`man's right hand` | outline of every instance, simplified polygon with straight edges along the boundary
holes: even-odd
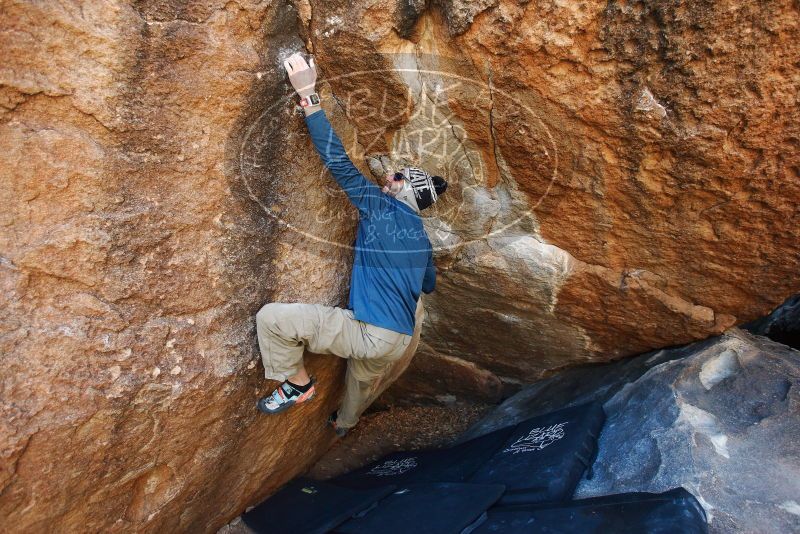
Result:
[[[287,72],[291,84],[301,98],[305,97],[315,92],[315,86],[317,75],[315,63],[313,57],[310,60],[310,67],[300,53],[295,53],[284,61],[284,66]]]

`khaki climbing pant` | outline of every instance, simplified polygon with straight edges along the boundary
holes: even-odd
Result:
[[[317,354],[331,354],[348,359],[345,393],[342,405],[338,412],[337,426],[341,428],[352,428],[371,400],[377,383],[406,352],[413,336],[396,332],[355,319],[352,310],[315,304],[291,303],[269,303],[262,307],[256,316],[258,342],[267,379],[283,381],[297,373],[302,364],[304,349]]]

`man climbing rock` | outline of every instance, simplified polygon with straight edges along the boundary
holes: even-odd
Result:
[[[284,62],[291,84],[298,93],[312,141],[325,165],[359,212],[359,216],[348,308],[298,303],[268,303],[256,315],[258,340],[267,379],[282,381],[274,392],[257,402],[262,413],[275,414],[313,398],[316,386],[303,365],[303,349],[320,354],[331,354],[348,359],[345,395],[340,409],[329,417],[329,422],[340,436],[355,425],[376,383],[404,353],[411,343],[416,321],[421,318],[420,293],[434,291],[435,275],[431,245],[418,212],[433,204],[446,189],[446,180],[414,167],[407,167],[386,177],[382,188],[364,177],[350,160],[321,107],[315,88],[317,74],[313,58],[308,65],[300,54],[294,54]]]

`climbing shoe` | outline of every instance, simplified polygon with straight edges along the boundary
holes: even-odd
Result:
[[[257,406],[262,413],[269,414],[276,414],[286,410],[293,406],[307,401],[313,398],[315,394],[315,379],[312,377],[308,385],[300,387],[292,384],[288,380],[283,382],[279,387],[275,389],[271,395],[264,397],[258,401]]]
[[[343,438],[347,433],[349,429],[338,427],[336,423],[338,416],[338,411],[334,411],[328,418],[327,423],[330,427],[332,427],[338,437]]]

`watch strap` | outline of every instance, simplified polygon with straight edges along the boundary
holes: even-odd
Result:
[[[302,98],[300,101],[300,106],[305,107],[316,105],[319,105],[320,101],[319,95],[315,92]]]

